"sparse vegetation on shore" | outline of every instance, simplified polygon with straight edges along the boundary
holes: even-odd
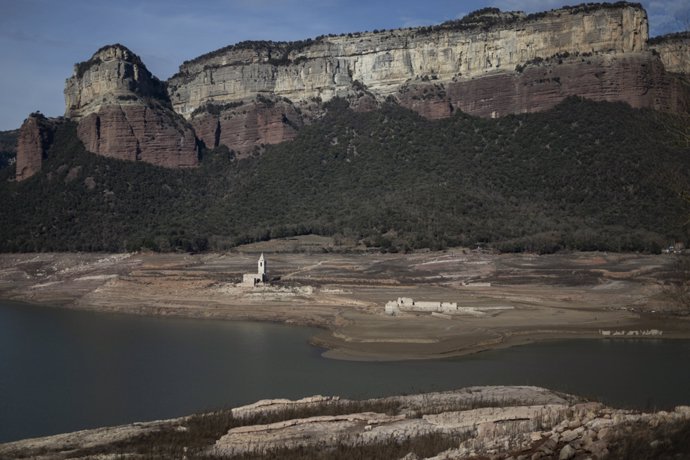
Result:
[[[690,448],[690,413],[684,406],[668,412],[644,413],[610,408],[598,403],[532,386],[497,387],[472,387],[454,391],[358,401],[316,397],[296,401],[270,400],[248,406],[175,419],[85,431],[0,445],[0,455],[9,455],[13,458],[92,458],[106,456],[140,459],[182,458],[195,459],[364,459],[427,458],[442,454],[444,458],[487,458],[506,459],[521,456],[543,460],[553,458],[647,459],[685,458]]]

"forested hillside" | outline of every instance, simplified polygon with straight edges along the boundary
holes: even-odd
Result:
[[[302,129],[296,141],[266,147],[249,158],[238,160],[225,148],[204,152],[199,169],[171,170],[144,164],[109,159],[85,152],[72,123],[62,125],[40,173],[21,183],[10,182],[14,167],[1,170],[0,245],[1,251],[124,251],[146,247],[157,251],[223,249],[245,242],[308,233],[349,236],[388,251],[486,243],[504,251],[552,251],[564,248],[580,249],[657,251],[671,241],[688,241],[689,207],[679,194],[690,187],[690,148],[681,134],[688,132],[688,119],[611,103],[596,103],[571,97],[551,111],[489,120],[458,113],[448,119],[431,122],[393,103],[371,113],[354,113],[341,101],[330,102],[326,117]]]
[[[0,131],[0,169],[3,169],[13,163],[16,157],[16,151],[18,134],[18,130],[11,130],[9,131]]]

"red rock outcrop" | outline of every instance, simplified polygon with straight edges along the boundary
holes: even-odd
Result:
[[[397,96],[401,104],[430,119],[445,118],[457,109],[476,116],[496,118],[510,114],[544,111],[552,108],[567,97],[575,95],[598,101],[625,102],[636,108],[651,108],[656,110],[672,112],[690,112],[690,94],[679,78],[667,72],[658,56],[650,52],[635,53],[583,55],[555,58],[526,65],[519,71],[508,73],[497,73],[480,78],[456,81],[445,84],[420,84],[404,88]]]
[[[130,105],[110,105],[102,107],[98,112],[92,113],[81,119],[76,131],[88,151],[105,156],[130,161],[141,161],[160,166],[173,168],[197,166],[198,160],[195,137],[191,128],[182,120],[170,114],[168,109],[154,106],[128,104]]]
[[[279,122],[277,110],[257,105],[245,106],[259,95],[270,95],[274,99],[288,98],[306,123],[319,117],[324,109],[322,103],[336,97],[344,98],[355,111],[374,110],[391,97],[428,119],[447,118],[457,109],[483,118],[548,110],[567,97],[575,95],[599,101],[622,101],[634,106],[672,112],[688,112],[690,90],[675,73],[688,74],[688,34],[677,34],[648,42],[648,15],[639,3],[617,2],[612,4],[585,4],[532,14],[485,9],[437,26],[319,37],[298,42],[244,42],[214,51],[182,64],[179,72],[168,81],[168,90],[174,109],[191,120],[200,138],[209,146],[224,144],[235,150],[244,151],[262,143],[280,142],[294,137],[294,126]],[[198,113],[207,104],[241,107],[218,114]]]
[[[41,170],[42,162],[52,142],[56,121],[48,119],[40,114],[31,114],[24,122],[19,131],[16,162],[16,181],[26,180]]]
[[[164,85],[146,69],[139,57],[120,44],[100,48],[89,61],[75,65],[74,74],[67,82],[65,90],[66,116],[78,121],[78,135],[89,151],[101,155],[131,161],[141,161],[170,168],[191,167],[198,165],[198,155],[195,136],[190,124],[172,110]]]
[[[163,84],[147,70],[139,57],[121,45],[101,47],[89,60],[77,65],[65,88],[66,115],[79,122],[78,135],[90,151],[105,156],[175,168],[198,165],[197,137],[210,149],[222,144],[242,155],[263,144],[274,144],[294,139],[303,124],[320,117],[325,111],[324,103],[336,97],[344,98],[354,111],[371,111],[390,98],[430,119],[447,118],[457,109],[483,118],[548,110],[570,95],[601,101],[623,101],[635,107],[674,112],[690,113],[690,88],[688,84],[690,36],[677,34],[648,41],[647,12],[637,3],[617,2],[613,4],[586,4],[529,15],[488,9],[437,26],[323,37],[296,42],[244,42],[206,54],[183,64],[178,73]],[[28,173],[36,169],[36,154],[21,163]]]
[[[397,96],[399,103],[405,107],[415,111],[426,118],[431,119],[440,119],[449,117],[453,111],[453,107],[448,98],[443,84],[434,83],[431,84],[407,85],[401,88]]]
[[[193,117],[191,121],[199,139],[209,148],[213,148],[219,145],[223,145],[239,153],[246,153],[263,144],[275,144],[294,139],[303,123],[301,116],[290,102],[281,99],[275,100],[262,97],[251,102],[226,106],[207,106]]]

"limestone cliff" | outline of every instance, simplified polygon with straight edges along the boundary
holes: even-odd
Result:
[[[654,49],[659,55],[667,71],[681,74],[690,75],[690,32],[672,34],[660,37],[656,37],[649,42],[650,48]]]
[[[16,176],[17,181],[26,180],[41,170],[42,163],[53,140],[53,135],[56,127],[60,120],[47,118],[39,113],[32,113],[24,122],[20,128],[17,145]]]
[[[169,80],[169,93],[175,110],[187,117],[207,102],[225,104],[253,98],[258,94],[268,93],[288,98],[299,105],[317,98],[323,101],[352,94],[356,85],[363,85],[379,99],[392,95],[397,97],[401,88],[427,81],[443,84],[458,83],[472,85],[477,79],[506,74],[518,79],[516,67],[562,54],[572,55],[583,54],[614,56],[645,51],[648,29],[646,12],[637,4],[605,4],[560,9],[529,16],[519,13],[501,13],[493,9],[439,26],[325,37],[293,43],[245,42],[213,52],[183,64],[178,74]],[[422,104],[413,105],[433,117],[449,115],[449,106],[445,102],[432,109]],[[516,107],[518,112],[529,108],[526,101]],[[483,108],[490,113],[494,110]]]
[[[78,134],[88,150],[94,153],[125,160],[142,161],[166,167],[185,167],[196,166],[198,159],[195,135],[189,124],[171,109],[164,84],[152,75],[137,56],[122,45],[114,45],[101,48],[87,61],[75,65],[73,76],[67,80],[65,90],[66,116],[78,122]]]
[[[430,119],[446,118],[457,110],[484,117],[548,110],[568,96],[576,95],[600,101],[623,101],[633,106],[672,112],[690,112],[690,36],[686,33],[648,40],[647,14],[640,4],[621,2],[613,4],[586,4],[529,15],[486,8],[462,18],[435,26],[318,37],[297,42],[241,42],[183,63],[178,72],[165,84],[149,73],[139,57],[120,44],[103,47],[87,61],[77,64],[65,87],[66,116],[78,122],[78,134],[88,150],[101,155],[171,167],[197,166],[197,140],[209,147],[224,145],[242,155],[258,146],[292,140],[303,125],[323,114],[325,101],[342,96],[355,111],[375,110],[384,100],[394,100]],[[36,121],[28,121],[18,154],[18,178],[26,178],[40,167],[40,145]]]

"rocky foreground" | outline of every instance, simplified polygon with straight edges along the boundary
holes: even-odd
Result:
[[[512,459],[690,458],[690,406],[680,406],[669,412],[644,413],[607,407],[602,404],[536,387],[496,387],[471,387],[455,391],[357,401],[317,396],[296,401],[284,400],[267,400],[235,409],[168,420],[97,429],[9,443],[0,446],[0,458],[291,458],[423,458],[446,459],[475,458]]]

